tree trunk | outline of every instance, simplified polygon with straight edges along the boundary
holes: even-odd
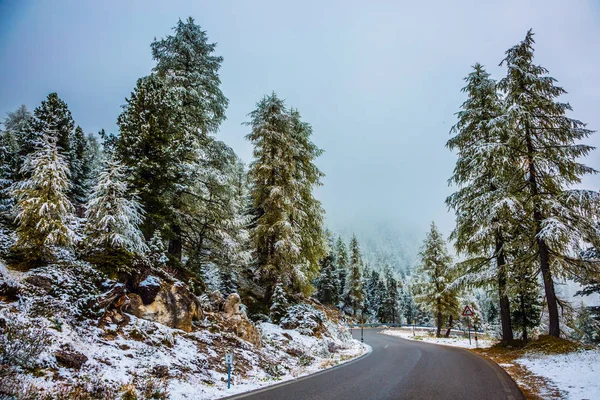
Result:
[[[437,324],[436,337],[441,337],[442,316],[442,312],[438,312],[437,317]]]
[[[551,274],[549,263],[549,251],[543,239],[537,239],[540,256],[540,266],[544,284],[549,316],[549,336],[560,337],[559,315],[558,310],[558,303]]]
[[[543,220],[543,216],[540,207],[539,193],[537,179],[536,171],[533,159],[534,151],[528,127],[526,127],[526,138],[528,154],[528,163],[529,181],[531,189],[531,196],[533,200],[533,214],[535,225],[535,232],[540,262],[540,268],[542,273],[549,316],[549,336],[560,337],[560,331],[557,298],[555,293],[553,280],[551,275],[549,250],[544,240],[539,237]]]
[[[173,233],[177,236],[169,241],[168,249],[168,253],[174,258],[180,262],[181,262],[182,258],[182,246],[181,227],[179,224],[175,224],[172,229]]]
[[[449,338],[453,324],[453,315],[450,315],[449,318],[449,323],[447,331],[446,330],[445,337],[448,338]]]
[[[526,312],[525,307],[524,295],[521,292],[520,299],[520,304],[522,320],[522,339],[526,344],[528,340],[527,328],[528,324]]]
[[[511,321],[510,308],[510,304],[508,296],[506,292],[507,279],[506,276],[506,264],[502,240],[502,239],[498,233],[496,240],[496,256],[498,271],[498,287],[500,303],[500,312],[502,331],[502,343],[507,344],[514,339]]]

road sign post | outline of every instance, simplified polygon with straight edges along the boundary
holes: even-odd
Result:
[[[227,365],[228,380],[227,381],[227,388],[230,389],[231,381],[231,367],[233,360],[233,354],[229,353],[228,352],[225,356],[225,361]]]
[[[363,333],[364,325],[364,319],[361,318],[361,343],[364,343],[364,337]]]
[[[415,321],[413,318],[412,322],[413,328],[413,336],[415,336]]]
[[[464,309],[463,308],[462,316],[467,317],[468,325],[468,331],[469,345],[471,345],[471,337],[470,333],[471,327],[471,317],[475,316],[473,309],[468,305],[466,305]]]

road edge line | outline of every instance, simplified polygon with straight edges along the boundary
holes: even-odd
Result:
[[[320,370],[310,374],[288,380],[263,387],[225,397],[220,397],[219,400],[230,400],[241,399],[253,395],[271,390],[280,387],[295,383],[301,381],[326,373],[330,372],[336,369],[342,368],[359,361],[371,355],[372,351],[372,347],[370,345],[362,343],[367,348],[367,352],[358,357],[340,364]]]

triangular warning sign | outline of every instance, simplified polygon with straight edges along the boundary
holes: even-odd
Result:
[[[466,305],[462,313],[462,316],[469,317],[470,317],[475,315],[473,310],[471,309],[469,305]]]

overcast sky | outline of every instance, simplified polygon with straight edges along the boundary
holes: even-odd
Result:
[[[594,130],[600,129],[600,4],[597,0],[557,1],[387,1],[242,1],[60,1],[0,0],[0,112],[3,116],[23,103],[33,109],[49,92],[56,91],[68,104],[77,123],[90,133],[102,128],[116,132],[116,119],[137,78],[148,74],[153,65],[149,46],[153,38],[168,35],[178,19],[192,16],[207,32],[210,40],[218,43],[217,54],[225,57],[221,71],[222,89],[231,102],[218,137],[230,145],[246,163],[251,160],[251,146],[244,138],[249,128],[241,125],[262,95],[274,91],[297,109],[314,128],[314,142],[326,151],[317,163],[327,176],[318,194],[326,209],[330,226],[357,229],[367,220],[381,221],[421,231],[434,219],[447,234],[453,228],[454,216],[447,212],[443,199],[453,190],[446,185],[456,158],[444,147],[464,96],[460,90],[472,64],[482,62],[496,79],[502,77],[505,69],[498,67],[505,50],[522,40],[530,27],[536,34],[536,62],[543,64],[569,93],[565,98],[574,108],[573,116],[585,122]],[[600,170],[600,149],[585,161]],[[600,189],[600,177],[591,177],[584,182],[587,188]],[[589,143],[600,146],[599,133]]]

